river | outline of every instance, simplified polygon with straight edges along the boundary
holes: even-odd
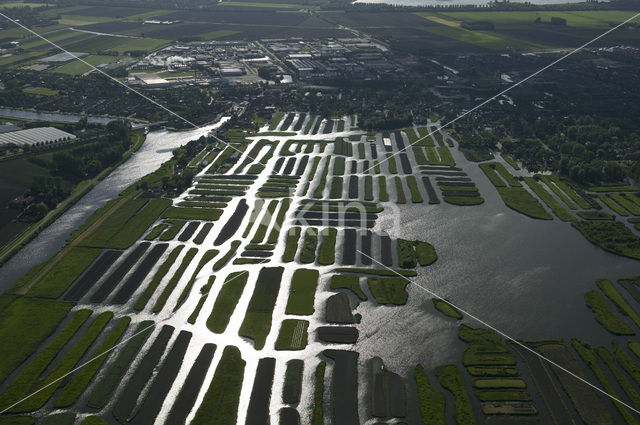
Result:
[[[161,130],[148,133],[145,141],[140,149],[128,160],[98,184],[78,202],[22,249],[0,268],[0,292],[6,291],[18,278],[33,266],[46,261],[50,258],[63,246],[73,230],[85,222],[90,215],[108,201],[118,196],[121,191],[145,175],[155,170],[164,162],[171,158],[173,149],[190,141],[198,138],[223,124],[229,117],[225,117],[216,123],[193,130],[177,132]]]

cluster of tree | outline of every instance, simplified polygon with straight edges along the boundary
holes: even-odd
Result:
[[[76,183],[87,178],[94,177],[107,167],[114,165],[121,160],[125,152],[131,147],[131,126],[127,121],[116,120],[106,124],[105,135],[94,142],[81,144],[70,149],[59,152],[53,154],[51,161],[45,162],[53,175],[60,176],[69,181]]]
[[[51,25],[56,23],[56,21],[47,16],[38,13],[48,8],[45,6],[36,5],[39,7],[21,6],[13,7],[7,12],[11,18],[18,21],[22,24],[28,27],[31,27],[36,25],[41,26]]]
[[[45,216],[49,210],[54,208],[63,200],[70,195],[73,186],[68,182],[64,181],[60,176],[50,177],[52,176],[35,176],[26,195],[35,197],[35,201],[25,207],[18,217],[19,220],[34,222],[39,220]]]
[[[278,71],[277,67],[273,66],[263,66],[258,69],[258,75],[262,78],[266,80],[275,80],[277,75]]]
[[[42,73],[33,71],[17,69],[0,71],[0,79],[5,85],[5,89],[0,91],[0,104],[5,107],[26,108],[44,111],[63,111],[71,113],[86,113],[94,115],[124,116],[144,119],[152,122],[169,120],[174,127],[185,128],[191,125],[161,109],[151,102],[142,100],[127,90],[100,75],[71,76],[60,73],[48,73],[45,80]],[[147,95],[176,113],[197,124],[213,121],[218,114],[226,112],[235,99],[233,95],[234,89],[221,88],[213,97],[210,89],[203,89],[199,87],[188,86],[184,87],[165,88],[161,90],[141,89]],[[23,91],[27,87],[45,87],[59,92],[53,96],[39,96]],[[122,67],[117,70],[109,71],[111,75],[117,76],[127,71]]]
[[[411,126],[413,123],[413,115],[409,113],[396,112],[385,114],[378,112],[367,113],[365,112],[359,117],[359,125],[360,127],[369,131],[390,130]]]
[[[175,162],[175,167],[179,169],[186,168],[189,162],[194,158],[206,147],[214,140],[204,136],[202,136],[195,140],[190,141],[185,145],[181,146],[173,151],[173,158]]]
[[[487,21],[478,21],[475,20],[471,21],[464,21],[459,25],[462,27],[469,30],[488,30],[490,31],[495,29],[495,26],[493,22]]]
[[[558,17],[551,17],[549,22],[551,25],[566,26],[567,23],[566,19]],[[541,17],[537,17],[535,21],[536,24],[539,24],[548,23],[543,21]]]
[[[182,192],[191,186],[193,178],[197,171],[190,169],[184,169],[175,172],[170,176],[164,176],[162,179],[162,186],[164,191],[170,194],[178,194]]]
[[[94,177],[107,167],[115,164],[122,159],[125,152],[129,149],[131,142],[131,127],[128,122],[120,120],[110,122],[105,128],[104,134],[95,141],[88,142],[50,154],[30,157],[29,160],[49,170],[50,176],[35,176],[25,195],[32,196],[36,199],[24,208],[19,215],[19,219],[29,221],[36,221],[43,217],[50,210],[56,207],[58,203],[70,195],[74,185],[84,179]]]
[[[596,118],[588,116],[570,116],[553,123],[525,123],[518,133],[530,135],[514,142],[502,141],[502,149],[520,159],[527,168],[533,171],[553,170],[568,176],[576,181],[587,184],[596,184],[606,182],[619,182],[628,177],[635,179],[640,178],[640,134],[636,128],[623,120]]]
[[[564,72],[559,69],[550,69],[544,80],[510,90],[509,96],[513,102],[491,102],[454,124],[461,147],[480,151],[484,149],[495,150],[501,145],[503,150],[520,160],[531,171],[554,171],[587,185],[640,179],[640,132],[635,118],[640,112],[640,76],[637,72],[640,60],[634,49],[616,48],[607,51],[578,53],[575,57],[567,59],[565,65],[572,72]],[[472,82],[478,81],[502,68],[498,58],[494,67],[490,58],[467,58],[464,66],[454,63],[455,68],[475,71]],[[462,100],[454,103],[443,121],[454,119],[462,112],[474,106],[478,98],[487,98],[501,88],[497,86],[480,93],[477,84],[465,92],[470,100],[466,103]],[[548,63],[527,57],[526,61],[517,61],[521,69],[538,69]],[[599,65],[603,58],[616,64],[605,69]],[[492,130],[480,130],[486,127]]]
[[[172,175],[163,176],[162,181],[162,188],[164,192],[171,194],[177,194],[182,192],[191,186],[194,177],[198,171],[187,167],[190,161],[196,157],[203,149],[212,143],[214,139],[202,135],[199,139],[193,140],[182,146],[174,150],[171,162],[173,165]]]

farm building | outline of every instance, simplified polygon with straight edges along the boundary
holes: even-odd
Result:
[[[40,127],[29,129],[9,132],[0,134],[0,146],[12,145],[21,146],[38,146],[68,142],[76,139],[76,136],[53,127]]]

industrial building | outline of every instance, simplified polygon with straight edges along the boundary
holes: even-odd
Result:
[[[69,142],[75,140],[76,136],[53,127],[40,127],[30,129],[8,132],[0,134],[0,146],[14,145],[17,146],[41,146]]]

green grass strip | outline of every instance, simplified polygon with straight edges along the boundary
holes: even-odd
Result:
[[[462,375],[458,367],[454,365],[439,366],[435,370],[435,374],[442,386],[453,394],[454,400],[455,419],[458,425],[475,425],[477,424],[463,380]]]
[[[179,267],[176,272],[167,284],[164,289],[153,308],[153,312],[156,313],[161,311],[166,303],[167,300],[177,285],[180,279],[191,262],[199,250],[196,248],[190,248],[187,252],[183,258]]]
[[[327,183],[327,176],[329,173],[329,157],[325,157],[324,167],[320,176],[320,180],[317,185],[313,192],[313,198],[322,198],[322,194]]]
[[[243,238],[245,238],[249,235],[250,231],[254,224],[257,218],[257,217],[262,210],[265,200],[261,199],[256,199],[253,210],[252,211],[246,228],[243,234]]]
[[[163,213],[163,218],[173,218],[191,220],[195,220],[214,221],[218,220],[223,211],[220,209],[210,209],[183,207],[170,207]]]
[[[283,199],[274,224],[270,233],[267,239],[267,243],[271,244],[275,244],[278,240],[279,235],[287,212],[290,206],[291,202],[290,198]]]
[[[334,199],[341,199],[342,197],[343,189],[344,185],[344,181],[342,177],[333,177],[331,181],[330,191],[329,198]]]
[[[636,326],[640,327],[640,316],[635,310],[626,300],[618,290],[617,290],[612,282],[606,279],[597,279],[597,285],[600,289],[619,309],[619,310],[632,319]]]
[[[635,333],[630,326],[615,314],[611,307],[602,294],[602,293],[596,290],[591,290],[584,295],[586,304],[594,313],[596,321],[602,325],[605,329],[614,334],[619,335],[634,335]]]
[[[128,327],[131,320],[128,316],[120,319],[114,328],[98,349],[93,352],[91,357],[92,361],[77,372],[71,379],[55,402],[53,407],[60,408],[71,406],[85,390],[95,375],[106,360],[111,351]]]
[[[631,201],[627,198],[626,194],[613,193],[609,195],[612,200],[616,202],[624,208],[630,213],[635,216],[640,215],[640,209],[635,203]]]
[[[320,245],[318,249],[318,263],[322,265],[329,265],[334,264],[335,260],[335,248],[337,233],[337,229],[333,228],[326,228],[321,232],[322,238]]]
[[[425,424],[438,425],[447,425],[445,414],[446,410],[445,397],[443,393],[434,389],[430,382],[426,373],[421,365],[417,365],[414,370],[414,377],[417,387],[419,405],[422,419]]]
[[[389,172],[392,174],[398,174],[397,165],[395,158],[391,153],[386,153],[386,161],[388,165]]]
[[[364,199],[367,201],[372,201],[374,200],[373,189],[373,177],[368,175],[364,177]]]
[[[154,240],[170,226],[166,223],[162,223],[153,227],[151,231],[145,236],[145,240],[149,241]]]
[[[96,409],[100,409],[106,405],[111,399],[111,395],[116,388],[121,382],[126,371],[130,369],[131,363],[140,352],[141,347],[154,330],[153,321],[143,321],[138,326],[133,334],[129,338],[125,346],[118,350],[118,356],[111,364],[108,369],[94,387],[87,401],[87,406]]]
[[[371,293],[378,304],[387,304],[402,305],[406,304],[408,298],[408,294],[405,289],[409,282],[407,279],[395,276],[396,277],[371,277],[366,280]]]
[[[27,296],[46,298],[59,298],[66,290],[99,255],[102,251],[96,248],[92,248],[74,247],[40,280],[28,291]]]
[[[287,232],[285,248],[282,259],[283,262],[292,262],[294,259],[297,251],[298,245],[298,241],[300,237],[301,233],[301,227],[295,227],[290,229]]]
[[[268,204],[267,210],[263,216],[261,221],[252,239],[251,238],[251,243],[261,243],[264,239],[269,225],[273,217],[273,214],[278,204],[278,200],[273,200]]]
[[[617,361],[621,366],[632,378],[636,383],[640,385],[640,368],[630,355],[615,341],[613,341],[613,353]]]
[[[314,312],[314,302],[319,274],[318,270],[306,269],[299,269],[294,272],[291,283],[288,300],[286,305],[285,314],[294,315],[312,315]]]
[[[283,385],[282,396],[283,402],[290,404],[297,404],[300,400],[303,381],[304,361],[299,359],[293,359],[288,361]]]
[[[587,190],[597,192],[638,192],[640,188],[633,186],[617,186],[614,185],[610,186],[601,186],[591,187]]]
[[[202,258],[200,260],[189,281],[183,290],[177,301],[173,311],[176,311],[181,305],[183,301],[187,298],[196,279],[198,274],[204,266],[212,260],[220,251],[216,249],[211,249],[206,251]]]
[[[228,275],[216,299],[212,310],[206,322],[207,328],[211,331],[219,334],[224,333],[237,304],[243,292],[249,275],[245,270],[241,272],[234,272]]]
[[[276,301],[280,289],[282,274],[285,267],[264,267],[260,271],[255,287],[247,308],[246,313],[238,332],[240,336],[252,339],[256,350],[261,350],[264,346],[272,324],[272,316]]]
[[[280,351],[284,350],[293,351],[304,349],[308,343],[308,331],[309,321],[296,319],[285,319],[282,323],[278,336],[275,343],[275,349]]]
[[[366,275],[383,276],[396,276],[399,274],[406,277],[413,277],[417,276],[417,272],[414,270],[401,270],[403,269],[395,270],[380,269],[370,268],[360,268],[356,267],[352,268],[348,267],[338,267],[334,271],[342,273],[350,273]]]
[[[571,210],[577,210],[577,205],[573,201],[555,182],[550,175],[539,175],[540,180],[544,182],[546,186],[554,192]],[[586,208],[589,208],[588,203]]]
[[[314,405],[312,413],[312,425],[324,425],[324,379],[326,367],[326,362],[321,361],[316,368],[314,376],[315,385],[314,394]]]
[[[67,315],[73,304],[42,299],[28,298],[18,298],[5,294],[0,297],[0,351],[0,382],[4,382],[8,375],[38,349],[45,339],[54,333],[60,323]]]
[[[222,268],[235,254],[238,248],[241,244],[241,241],[237,240],[235,240],[231,242],[229,251],[222,257],[213,265],[213,270],[216,271]]]
[[[418,165],[427,165],[430,163],[425,155],[425,153],[424,148],[420,146],[415,146],[415,144],[412,148],[414,155],[415,158]]]
[[[39,423],[42,425],[74,425],[76,417],[76,413],[72,412],[66,412],[62,413],[49,415],[43,418],[42,422]],[[1,425],[4,422],[0,422]],[[20,422],[16,422],[15,425]]]
[[[184,245],[180,245],[173,249],[165,261],[160,267],[149,284],[134,305],[134,309],[138,311],[143,310],[157,288],[161,281],[167,273],[184,247]]]
[[[301,263],[306,264],[313,263],[315,260],[315,255],[318,239],[318,232],[317,228],[307,228],[305,234],[303,244],[301,251],[300,259]]]
[[[455,161],[448,147],[444,146],[441,146],[436,148],[440,157],[440,165],[454,166],[456,165]],[[438,133],[434,133],[438,135],[440,134]]]
[[[559,218],[563,221],[576,221],[575,217],[566,210],[549,192],[545,190],[543,186],[538,183],[534,178],[530,177],[524,177],[525,182],[533,191],[554,213]]]
[[[200,291],[201,295],[197,305],[192,313],[187,320],[187,323],[194,324],[208,296],[215,281],[216,277],[215,275],[209,276],[207,284],[203,285]]]
[[[212,380],[196,413],[190,425],[235,425],[237,421],[239,400],[242,387],[246,362],[242,359],[240,351],[236,346],[227,346],[224,350],[215,372]]]
[[[595,375],[606,393],[615,398],[619,398],[614,387],[607,378],[600,366],[596,354],[588,347],[590,346],[576,339],[572,339],[572,345],[582,359]],[[638,425],[634,417],[626,407],[619,403],[614,403],[618,411],[628,425]]]
[[[519,170],[521,169],[520,167],[514,159],[509,155],[501,152],[501,154],[500,154],[504,161],[508,164],[515,170]]]
[[[132,245],[148,228],[151,224],[157,220],[160,216],[171,204],[171,200],[165,199],[153,199],[146,204],[140,211],[136,211],[125,223],[112,221],[110,216],[100,227],[98,231],[107,232],[110,236],[107,242],[102,245],[98,242],[96,246],[102,246],[108,248],[125,249]],[[84,240],[82,245],[89,245]],[[113,233],[115,229],[116,233]]]
[[[332,275],[330,283],[330,289],[334,290],[341,289],[347,289],[351,291],[363,301],[367,301],[368,297],[362,290],[359,280],[359,276],[355,275]]]
[[[317,171],[318,166],[321,160],[321,157],[315,157],[312,165],[311,169],[307,178],[307,182],[312,182],[314,178]],[[307,183],[303,192],[303,196],[306,196],[310,185],[311,184]]]
[[[173,240],[184,226],[187,222],[183,220],[165,220],[165,224],[166,223],[170,224],[170,227],[161,233],[159,240],[162,241],[166,241]]]
[[[605,194],[601,194],[597,196],[605,205],[617,214],[625,217],[629,215],[629,213],[623,208],[618,204],[613,201],[609,196]]]
[[[582,196],[569,184],[562,180],[556,175],[552,175],[548,178],[551,180],[576,203],[579,207],[583,209],[587,209],[592,208],[592,205]]]
[[[494,168],[507,183],[510,187],[522,187],[522,184],[505,168],[503,164],[498,162],[493,162],[495,163],[490,163]]]
[[[485,174],[489,179],[492,184],[497,188],[503,188],[508,186],[503,179],[497,174],[494,167],[495,163],[482,163],[478,165]]]
[[[632,384],[624,375],[616,364],[616,361],[614,355],[604,347],[598,347],[594,350],[597,354],[604,362],[615,378],[617,382],[632,402],[635,407],[640,406],[640,396]]]
[[[406,197],[404,192],[401,178],[396,176],[394,179],[397,194],[397,198],[396,203],[399,204],[406,204]]]
[[[104,312],[96,317],[83,334],[78,339],[47,376],[32,383],[27,393],[34,393],[31,397],[23,401],[10,410],[14,412],[27,412],[37,410],[44,406],[54,393],[64,382],[61,378],[71,371],[76,365],[98,337],[109,322],[113,316],[113,312]]]
[[[277,112],[269,122],[269,130],[271,131],[275,130],[285,114],[282,112]]]
[[[498,187],[498,192],[506,206],[516,211],[535,219],[552,220],[553,218],[542,206],[539,201],[523,188],[503,187]]]
[[[418,187],[416,179],[414,176],[411,175],[406,177],[407,184],[410,191],[411,196],[413,204],[414,203],[422,203],[423,201],[420,191]]]
[[[50,343],[38,352],[35,356],[16,377],[11,383],[0,395],[0,405],[5,406],[9,406],[17,402],[29,394],[33,385],[58,354],[91,315],[91,310],[82,309],[77,311]],[[21,406],[18,404],[19,412]]]
[[[387,191],[386,180],[385,176],[379,176],[378,178],[379,194],[379,201],[382,202],[388,202],[389,200],[389,195]]]

